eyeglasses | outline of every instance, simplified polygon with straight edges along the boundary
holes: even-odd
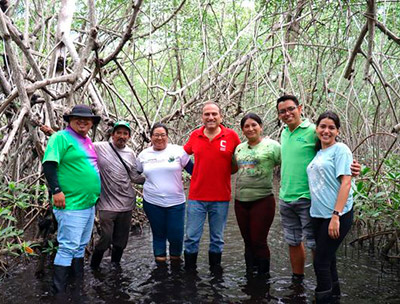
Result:
[[[297,107],[298,109],[298,106],[293,106],[289,107],[285,109],[280,110],[278,111],[279,115],[283,115],[287,113],[287,112],[290,113],[296,110]]]
[[[167,134],[153,134],[152,137],[157,138],[166,138],[167,136]]]

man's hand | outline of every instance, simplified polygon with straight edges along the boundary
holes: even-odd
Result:
[[[353,163],[351,165],[351,169],[352,177],[358,177],[360,174],[361,169],[361,165],[359,164],[357,160],[353,160]]]
[[[55,133],[55,132],[51,127],[46,125],[42,125],[40,128],[40,130],[48,136],[49,136]]]
[[[64,209],[65,209],[65,196],[63,192],[59,192],[59,193],[53,195],[53,200],[54,204],[57,208]]]

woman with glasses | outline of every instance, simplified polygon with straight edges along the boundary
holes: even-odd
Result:
[[[340,292],[336,262],[336,251],[351,227],[353,216],[353,200],[351,186],[352,173],[349,166],[353,163],[352,152],[345,144],[337,142],[336,139],[339,133],[340,123],[339,117],[333,112],[328,111],[321,114],[316,123],[316,132],[318,139],[316,146],[317,154],[308,166],[307,171],[311,197],[311,206],[310,213],[315,234],[316,244],[314,259],[314,268],[317,280],[317,286],[315,291],[316,303],[329,303],[336,298],[340,297]]]
[[[280,144],[274,140],[262,137],[262,121],[260,117],[252,112],[243,117],[240,124],[243,133],[247,140],[236,147],[234,158],[235,167],[233,171],[237,171],[235,193],[235,212],[238,223],[245,245],[245,253],[246,273],[252,274],[255,266],[259,275],[268,275],[270,266],[270,251],[267,243],[267,239],[270,227],[273,221],[275,213],[275,200],[272,192],[273,188],[272,183],[274,167],[280,164]]]
[[[193,167],[193,165],[188,154],[183,150],[183,147],[168,143],[168,129],[164,124],[156,123],[152,128],[150,132],[152,146],[142,151],[137,158],[137,168],[139,172],[143,172],[146,178],[143,188],[143,207],[150,223],[153,236],[153,250],[156,262],[162,264],[166,262],[167,258],[167,240],[169,243],[169,253],[170,261],[180,263],[183,246],[185,205],[185,197],[182,179],[182,169],[185,168],[190,174]]]

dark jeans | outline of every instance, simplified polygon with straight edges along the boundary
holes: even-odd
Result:
[[[338,281],[338,276],[336,266],[336,252],[339,246],[349,231],[351,227],[353,219],[353,210],[351,210],[340,217],[340,227],[339,231],[340,237],[337,239],[332,239],[328,234],[328,227],[331,219],[317,218],[312,218],[312,222],[315,234],[316,242],[316,247],[314,261],[314,268],[317,280],[317,286],[316,291],[319,292],[330,290],[332,287],[332,282]]]
[[[124,249],[126,247],[128,240],[131,224],[132,215],[132,211],[121,212],[117,212],[101,210],[99,212],[100,225],[101,229],[100,238],[96,244],[95,249],[99,251],[103,251],[107,250],[110,246],[112,244],[114,248]]]
[[[270,251],[267,242],[267,237],[275,215],[275,200],[273,194],[264,198],[255,201],[247,202],[235,201],[235,212],[237,220],[245,245],[245,252],[250,253],[255,257],[261,259],[270,259]]]
[[[150,223],[153,236],[153,251],[155,257],[166,257],[166,242],[169,241],[169,250],[170,256],[181,256],[183,247],[184,227],[185,207],[185,203],[168,207],[162,207],[147,202],[143,199],[143,208]]]

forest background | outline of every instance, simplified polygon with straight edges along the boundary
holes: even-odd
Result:
[[[116,0],[19,0],[13,1],[1,0],[0,23],[1,42],[0,103],[0,269],[4,271],[19,258],[53,251],[53,243],[47,240],[45,246],[37,246],[43,240],[35,227],[44,222],[49,202],[40,162],[48,137],[38,128],[44,124],[56,130],[64,128],[62,115],[78,103],[88,103],[103,120],[91,136],[96,140],[107,140],[113,123],[119,118],[130,121],[134,131],[130,144],[137,153],[147,145],[149,129],[156,122],[165,122],[170,128],[170,142],[183,144],[192,130],[200,126],[201,104],[209,99],[218,102],[223,110],[225,125],[240,132],[239,121],[244,114],[251,111],[260,115],[264,122],[264,133],[277,140],[282,129],[277,120],[276,99],[285,93],[297,95],[304,106],[304,116],[313,120],[326,109],[336,111],[342,120],[341,139],[353,149],[355,158],[363,165],[362,175],[356,181],[356,218],[358,237],[352,241],[361,245],[366,242],[372,253],[379,253],[387,260],[399,263],[400,165],[398,134],[400,130],[398,104],[400,100],[400,1],[312,0],[289,1],[211,0],[207,1],[167,0],[134,1]]]

